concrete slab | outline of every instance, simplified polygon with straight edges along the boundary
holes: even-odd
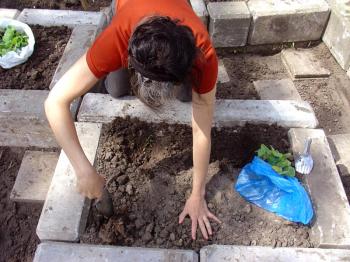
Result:
[[[294,0],[276,0],[272,1],[260,0],[251,0],[247,3],[252,16],[252,22],[249,35],[248,43],[252,45],[276,43],[302,41],[316,40],[320,39],[326,26],[330,10],[328,4],[323,0],[310,0],[306,1]]]
[[[209,32],[215,47],[228,47],[243,46],[246,44],[250,25],[251,16],[246,3],[242,1],[243,2],[211,2],[207,5],[208,11],[210,17],[209,26]]]
[[[36,232],[41,241],[47,240],[68,241],[78,241],[81,233],[85,228],[88,213],[90,205],[90,201],[78,193],[75,186],[76,182],[74,171],[65,153],[62,151],[58,161],[41,215],[37,227]],[[101,130],[101,124],[89,123],[76,123],[76,128],[81,145],[87,157],[92,164],[94,163]]]
[[[328,47],[330,51],[337,61],[341,67],[345,70],[349,69],[350,65],[350,18],[347,18],[341,15],[338,10],[334,7],[331,14],[327,27],[323,36],[323,41]]]
[[[86,52],[91,45],[95,38],[98,32],[97,26],[93,25],[82,25],[80,26],[76,26],[73,30],[70,38],[66,46],[63,54],[56,69],[55,73],[49,87],[51,90],[57,82],[80,57]]]
[[[310,50],[304,50],[286,49],[281,52],[282,60],[284,64],[292,79],[298,80],[296,79],[315,78],[322,78],[327,77],[331,74],[329,70],[321,66],[320,61],[314,56]]]
[[[205,2],[202,0],[189,0],[190,3],[194,12],[195,12],[197,16],[201,19],[207,29],[208,25],[209,17]]]
[[[278,248],[254,246],[236,246],[212,245],[202,248],[200,251],[200,262],[225,262],[229,261],[252,262],[268,262],[272,261],[277,262],[284,262],[288,261],[293,262],[309,262],[313,261],[322,262],[329,262],[327,261],[337,262],[350,261],[350,250],[346,250],[309,248]]]
[[[314,207],[315,213],[315,220],[311,229],[311,237],[316,244],[321,248],[350,248],[350,208],[338,171],[334,162],[332,154],[323,129],[290,129],[289,136],[294,156],[297,157],[297,152],[302,152],[305,140],[308,136],[313,139],[311,149],[311,153],[314,160],[314,167],[310,175],[303,177],[310,193]]]
[[[232,126],[243,125],[246,123],[253,123],[257,124],[264,123],[269,124],[276,123],[279,125],[287,127],[316,127],[318,123],[311,106],[307,102],[299,101],[258,100],[217,100],[214,125],[219,126]],[[122,117],[131,116],[142,120],[156,123],[159,122],[191,124],[191,103],[183,103],[177,100],[171,101],[166,105],[167,109],[155,112],[146,106],[135,97],[125,97],[121,99],[114,99],[108,95],[100,94],[86,94],[84,98],[78,114],[78,121],[85,122],[94,122],[107,123],[112,121],[117,117]]]
[[[49,92],[45,90],[23,90],[1,89],[0,94],[0,146],[31,147],[50,148],[59,147],[55,139],[47,121],[44,109],[44,102]],[[71,108],[72,116],[75,118],[80,100],[78,99],[72,104]]]
[[[230,79],[225,67],[225,66],[222,60],[219,60],[218,69],[218,76],[217,83],[226,83],[230,81]]]
[[[44,262],[48,261],[53,262],[88,262],[97,262],[101,261],[108,262],[116,261],[121,262],[159,262],[163,261],[170,262],[198,262],[198,256],[193,250],[180,250],[149,248],[128,247],[108,246],[80,244],[73,244],[53,242],[48,242],[46,243],[41,243],[38,247],[35,254],[34,262]]]
[[[66,26],[72,28],[78,25],[94,25],[102,28],[106,25],[107,21],[106,15],[102,12],[90,12],[82,11],[60,10],[34,9],[24,9],[18,17],[19,21],[29,24],[35,24],[45,26]]]
[[[26,151],[23,158],[19,171],[16,178],[15,184],[11,192],[10,197],[11,200],[19,202],[34,202],[43,203],[45,200],[59,156],[59,153],[55,152],[30,151]]]
[[[0,8],[0,18],[5,18],[16,19],[20,13],[20,11],[16,9],[12,9]]]
[[[342,176],[350,176],[350,134],[339,134],[337,135],[332,135],[328,136],[328,139],[333,156],[339,171]]]
[[[294,82],[289,79],[282,79],[278,80],[262,80],[254,81],[253,83],[256,90],[258,94],[262,100],[295,100],[302,101],[302,99],[298,92],[293,83]]]

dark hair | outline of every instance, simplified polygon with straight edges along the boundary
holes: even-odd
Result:
[[[129,41],[128,53],[129,57],[129,67],[132,69],[134,81],[132,81],[132,86],[134,91],[139,98],[148,105],[154,108],[160,106],[163,102],[162,96],[171,96],[171,90],[160,90],[163,89],[175,89],[168,83],[181,84],[186,84],[190,82],[194,83],[191,73],[198,53],[193,33],[189,26],[181,25],[179,20],[175,20],[168,17],[158,16],[154,16],[146,19],[136,27]],[[158,82],[157,88],[151,88],[153,82]],[[142,84],[143,81],[148,81],[147,85]],[[140,91],[140,87],[148,90]],[[154,89],[151,91],[151,95],[149,89]]]

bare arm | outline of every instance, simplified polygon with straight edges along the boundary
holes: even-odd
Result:
[[[87,92],[98,80],[90,70],[87,64],[85,55],[83,55],[64,75],[57,83],[51,91],[45,102],[45,109],[48,120],[58,142],[61,146],[69,159],[76,173],[78,190],[83,194],[89,198],[100,197],[103,184],[103,178],[98,176],[90,163],[84,153],[79,142],[72,117],[70,111],[70,105],[74,99],[79,97]]]
[[[187,214],[191,217],[192,223],[192,238],[195,239],[198,224],[205,239],[208,239],[208,234],[211,235],[212,231],[208,218],[210,218],[220,222],[208,209],[204,198],[205,194],[205,186],[208,169],[211,147],[211,129],[215,105],[215,96],[216,88],[209,93],[200,95],[194,92],[192,98],[192,118],[193,140],[193,161],[194,165],[192,193],[186,203],[184,210],[181,214],[179,220],[181,224]]]

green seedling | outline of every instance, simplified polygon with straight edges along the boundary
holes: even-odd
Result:
[[[271,145],[269,149],[266,145],[262,144],[259,150],[257,150],[257,154],[260,158],[269,163],[276,172],[282,175],[284,175],[294,177],[295,175],[295,170],[291,163],[290,159],[292,158],[292,155],[289,153],[284,154],[275,149],[274,149]]]
[[[4,56],[6,54],[11,51],[16,51],[22,48],[23,47],[28,45],[28,36],[24,33],[16,31],[14,27],[10,26],[7,26],[6,29],[0,29],[0,56]]]

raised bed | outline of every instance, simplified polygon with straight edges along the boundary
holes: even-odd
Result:
[[[178,224],[178,217],[191,190],[192,172],[192,139],[191,128],[185,125],[149,124],[133,119],[119,119],[104,127],[97,155],[96,167],[98,172],[106,177],[108,190],[112,193],[116,215],[107,221],[92,210],[86,231],[80,241],[87,243],[99,243],[129,246],[193,249],[198,250],[204,245],[213,244],[284,246],[293,246],[312,247],[313,244],[309,237],[309,228],[304,226],[291,223],[246,202],[232,188],[240,169],[252,159],[255,151],[263,142],[285,152],[289,150],[289,144],[286,129],[273,125],[250,125],[218,129],[214,129],[212,135],[212,152],[209,171],[211,178],[207,186],[208,207],[224,222],[220,225],[213,223],[214,236],[208,241],[204,241],[199,232],[196,241],[191,241],[190,230],[190,219],[186,219],[182,226]]]
[[[102,8],[110,6],[112,0],[85,0],[88,4],[88,8],[85,9],[81,4],[80,0],[75,1],[61,0],[57,1],[35,0],[3,0],[0,4],[0,8],[14,8],[18,9],[31,8],[50,9],[77,10],[94,11],[98,11]]]
[[[10,89],[33,90],[49,90],[49,85],[54,75],[57,66],[71,35],[71,29],[63,26],[61,27],[46,27],[35,25],[31,26],[36,42],[34,52],[27,62],[10,69],[4,69],[0,68],[0,76],[1,80],[0,85],[0,89]]]

